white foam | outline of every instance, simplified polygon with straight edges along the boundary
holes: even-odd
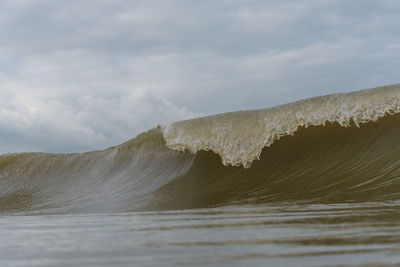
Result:
[[[375,121],[386,115],[400,112],[400,84],[358,91],[345,94],[335,94],[311,98],[271,108],[249,111],[243,111],[227,113],[183,121],[175,122],[162,128],[164,138],[168,147],[175,150],[188,150],[194,153],[200,150],[211,150],[220,155],[224,165],[229,165],[250,167],[252,161],[259,158],[263,148],[269,146],[281,137],[287,135],[292,135],[301,127],[324,125],[328,122],[336,122],[342,126],[349,127],[353,121],[356,126],[371,121]]]

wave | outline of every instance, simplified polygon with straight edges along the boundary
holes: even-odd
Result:
[[[211,150],[220,155],[224,164],[237,166],[241,164],[245,167],[249,167],[254,159],[259,159],[263,147],[268,147],[283,136],[292,135],[301,127],[324,125],[328,122],[333,123],[335,122],[342,126],[349,126],[353,123],[357,126],[364,123],[377,120],[385,115],[400,113],[400,94],[399,85],[394,85],[344,94],[335,94],[307,99],[271,108],[249,111],[233,112],[173,123],[164,128],[164,136],[169,147],[178,150],[188,150],[194,153],[200,150]]]
[[[150,130],[123,144],[103,150],[77,154],[20,153],[0,155],[0,212],[47,213],[120,212],[125,211],[178,209],[226,205],[267,203],[295,201],[322,203],[358,201],[391,201],[400,199],[400,108],[400,84],[344,94],[339,94],[317,97],[267,109],[234,112],[177,122]]]

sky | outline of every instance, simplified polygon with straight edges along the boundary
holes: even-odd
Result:
[[[101,149],[127,141],[143,131],[169,122],[201,116],[232,111],[264,108],[314,96],[376,87],[400,82],[400,1],[359,1],[337,0],[325,1],[245,0],[13,0],[0,0],[0,153],[36,151],[59,153],[80,152]]]

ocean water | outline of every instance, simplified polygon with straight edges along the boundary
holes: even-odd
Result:
[[[221,114],[159,126],[123,144],[103,150],[77,154],[22,153],[0,155],[0,266],[261,266],[400,266],[400,85],[393,85],[349,93],[317,97],[266,109]]]
[[[398,266],[400,262],[400,202],[378,203],[324,204],[310,204],[278,203],[274,205],[251,205],[155,212],[135,212],[92,214],[21,216],[1,216],[0,221],[0,266],[245,266]]]

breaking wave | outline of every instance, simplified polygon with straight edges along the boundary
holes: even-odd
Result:
[[[126,211],[176,209],[229,205],[295,201],[319,203],[329,203],[400,200],[400,188],[400,85],[393,85],[344,94],[337,94],[312,98],[267,109],[234,112],[177,122],[150,130],[123,144],[100,151],[76,154],[21,153],[0,155],[0,212],[45,213],[121,212]]]

